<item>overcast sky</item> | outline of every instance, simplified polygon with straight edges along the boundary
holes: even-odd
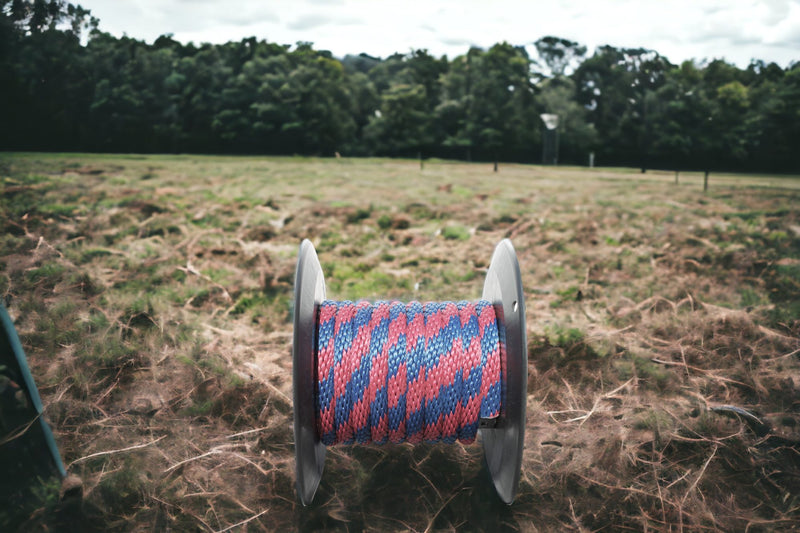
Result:
[[[409,0],[399,1],[365,0],[71,0],[91,10],[100,20],[100,29],[118,36],[123,34],[150,42],[163,33],[172,33],[179,42],[220,43],[252,36],[281,44],[311,41],[317,49],[329,49],[336,57],[363,52],[382,57],[423,47],[436,56],[446,54],[451,58],[465,53],[471,44],[486,48],[501,40],[517,45],[528,45],[542,36],[553,35],[577,41],[588,46],[590,53],[599,45],[608,44],[618,47],[643,47],[655,50],[676,64],[686,59],[723,58],[745,68],[753,58],[776,62],[784,67],[800,59],[800,0],[550,0],[545,2],[537,0]]]

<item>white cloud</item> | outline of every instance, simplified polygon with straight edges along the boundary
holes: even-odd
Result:
[[[620,47],[642,47],[654,49],[675,63],[691,58],[697,59],[723,57],[743,67],[754,57],[785,65],[800,58],[800,4],[795,0],[674,0],[667,2],[644,2],[637,0],[565,0],[545,3],[517,0],[486,2],[482,0],[382,0],[281,0],[270,2],[259,0],[77,0],[101,19],[100,28],[116,35],[123,34],[151,41],[161,34],[172,33],[181,41],[222,42],[253,36],[281,43],[309,41],[340,56],[363,52],[384,57],[395,52],[403,53],[416,48],[427,48],[432,54],[463,55],[471,44],[487,47],[502,41],[524,46],[545,35],[556,35],[588,45],[590,55],[596,46],[607,44]]]
[[[330,24],[332,22],[330,18],[326,16],[318,14],[306,14],[297,18],[288,24],[288,28],[292,30],[302,31],[309,30]]]

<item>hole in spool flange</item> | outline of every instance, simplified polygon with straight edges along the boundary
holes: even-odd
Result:
[[[516,301],[514,301],[512,305],[512,308],[513,312],[517,312],[518,306],[518,302]]]

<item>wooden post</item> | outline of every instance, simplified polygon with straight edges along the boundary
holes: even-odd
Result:
[[[707,169],[704,174],[704,178],[703,191],[706,192],[707,192],[708,188],[708,182],[709,172]]]
[[[679,183],[679,172],[677,169],[675,172],[675,185],[678,185]]]
[[[424,168],[424,164],[421,152],[422,151],[418,152],[418,156],[420,168],[420,170],[423,170]]]
[[[497,159],[495,159],[494,164],[494,172],[498,172],[498,163]]]

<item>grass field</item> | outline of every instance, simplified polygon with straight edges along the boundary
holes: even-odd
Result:
[[[81,530],[229,530],[266,531],[296,529],[376,530],[679,531],[770,531],[800,528],[800,177],[712,175],[705,195],[700,174],[666,172],[501,165],[497,174],[487,165],[406,160],[0,154],[3,187],[0,244],[0,291],[17,326],[66,465],[83,482],[83,505],[69,515],[53,496],[31,509],[26,528],[68,519]],[[325,473],[313,507],[300,507],[294,492],[290,305],[297,248],[304,237],[316,243],[331,299],[478,299],[493,247],[504,237],[512,239],[520,260],[527,307],[529,378],[526,444],[518,499],[511,507],[500,503],[482,466],[481,446],[409,445],[329,449]],[[753,417],[736,415],[727,405],[746,409]]]

